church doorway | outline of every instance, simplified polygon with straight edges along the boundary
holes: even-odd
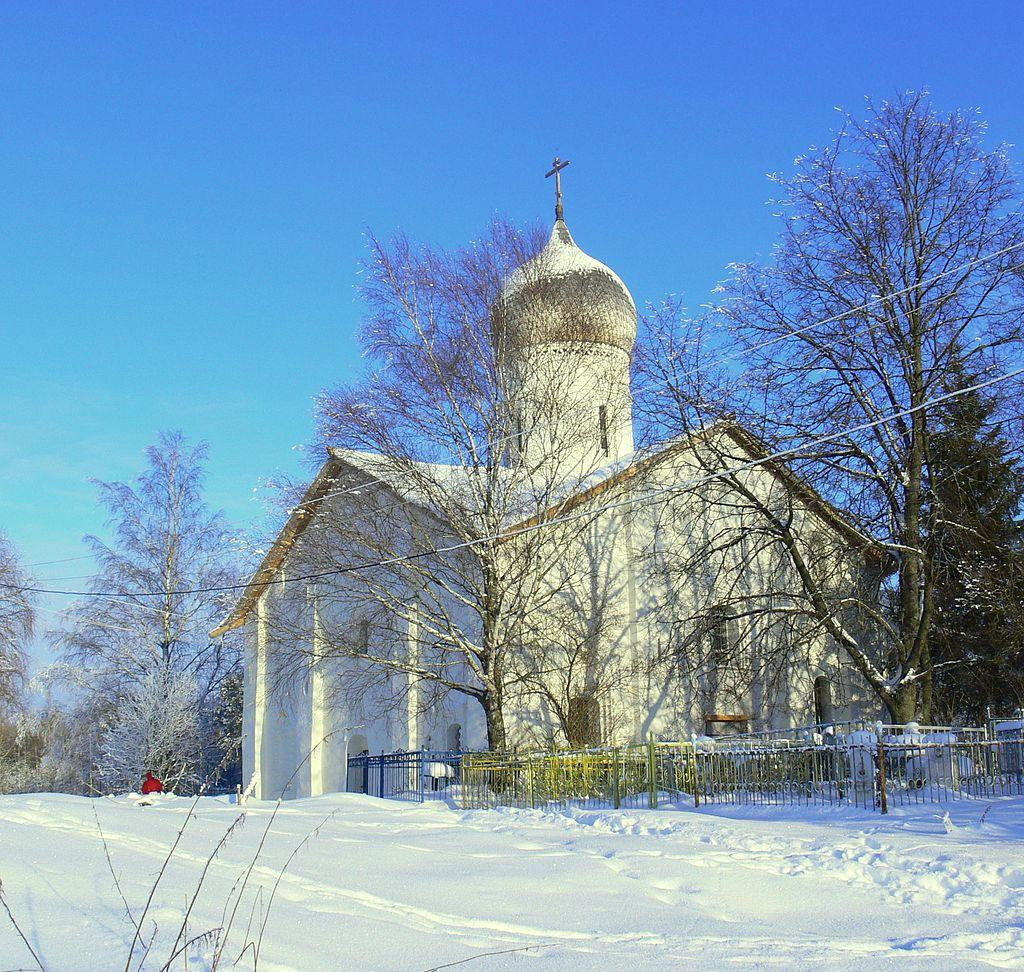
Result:
[[[448,727],[446,735],[446,747],[448,752],[461,752],[462,748],[462,733],[460,724],[455,724]]]
[[[357,734],[348,738],[346,754],[346,792],[367,793],[368,789],[369,752],[368,741],[365,735]]]

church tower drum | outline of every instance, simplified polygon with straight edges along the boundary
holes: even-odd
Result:
[[[567,478],[585,475],[631,455],[634,450],[630,369],[637,331],[637,313],[632,297],[619,275],[578,248],[564,219],[559,184],[557,192],[556,218],[550,239],[541,252],[510,275],[497,308],[496,333],[506,365],[516,431],[513,448],[529,466],[550,463]],[[556,161],[555,176],[566,163]]]

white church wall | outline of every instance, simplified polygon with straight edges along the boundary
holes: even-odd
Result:
[[[778,544],[763,542],[758,517],[747,508],[745,502],[723,493],[718,504],[706,502],[706,496],[685,495],[676,502],[687,514],[663,517],[661,523],[650,528],[659,532],[658,543],[684,550],[688,541],[686,523],[701,524],[699,539],[690,531],[690,550],[699,542],[716,541],[728,549],[712,582],[717,590],[725,589],[739,598],[751,598],[763,592],[800,591],[800,584],[790,559]],[[771,662],[773,657],[781,655],[782,626],[762,618],[753,620],[745,638],[750,660],[759,675],[752,683],[750,703],[754,729],[782,728],[807,722],[813,715],[813,679],[824,673],[839,686],[851,683],[849,665],[844,654],[822,633],[803,640],[799,656],[792,665]],[[792,511],[796,533],[806,538],[806,557],[833,580],[836,590],[847,589],[856,581],[857,560],[851,556],[848,543],[833,527],[801,503],[794,503]],[[743,473],[744,483],[763,502],[794,501],[789,489],[765,468],[754,468]],[[685,602],[686,598],[714,601],[714,594],[696,577],[675,577],[663,594],[667,603]],[[682,458],[672,468],[659,470],[659,479],[664,482],[693,480],[706,472],[706,464]],[[859,717],[865,693],[843,690],[842,716]]]
[[[694,496],[682,493],[667,503],[643,504],[643,489],[638,488],[638,503],[602,513],[571,535],[552,533],[551,542],[563,545],[563,574],[552,579],[576,607],[580,623],[595,630],[596,682],[579,684],[578,691],[593,691],[600,697],[602,741],[610,744],[644,740],[650,733],[659,738],[684,738],[703,731],[706,704],[692,680],[684,678],[659,656],[670,636],[675,611],[693,613],[713,599],[708,580],[695,574],[674,576],[659,569],[658,551],[670,550],[683,559],[722,530],[722,515]],[[358,684],[365,663],[349,657],[320,662],[323,672],[293,677],[285,702],[267,699],[262,721],[263,794],[278,790],[318,734],[336,733],[307,772],[300,772],[286,795],[297,796],[344,789],[346,757],[355,743],[375,752],[412,748],[447,749],[454,726],[464,749],[484,748],[487,728],[478,702],[455,693],[422,710],[414,680],[403,674],[352,693],[345,686]],[[825,673],[833,687],[836,718],[850,716],[857,698],[848,666],[824,638],[817,639],[781,678],[751,685],[747,706],[752,728],[780,728],[813,720],[814,678]],[[536,696],[509,698],[507,726],[512,745],[564,745],[566,740],[550,703]],[[779,556],[769,548],[752,553],[738,542],[713,580],[748,597],[768,578],[778,584]],[[246,651],[246,765],[255,764],[259,725],[259,651]],[[646,486],[657,487],[693,478],[695,465],[683,458],[662,468]],[[746,636],[752,661],[762,637],[755,626]],[[336,632],[353,621],[353,615],[332,617],[326,627]],[[266,681],[274,680],[273,645],[267,644]],[[274,585],[260,602],[264,611],[274,610]],[[395,626],[384,625],[381,637],[396,637]],[[316,637],[311,615],[308,638],[315,649]],[[757,488],[769,491],[774,487],[769,476]],[[551,625],[562,623],[557,611],[551,612]],[[742,517],[728,527],[743,530]],[[602,495],[600,503],[623,497]],[[567,685],[562,697],[578,689]]]
[[[257,751],[256,728],[257,686],[256,680],[257,664],[256,624],[253,618],[244,627],[241,638],[243,685],[241,763],[242,786],[247,788],[256,770],[256,757]]]
[[[642,485],[631,484],[639,496],[635,507],[621,506],[605,513],[571,541],[575,550],[566,552],[566,572],[574,579],[571,586],[579,604],[601,602],[603,620],[599,644],[593,653],[607,687],[601,690],[605,742],[641,741],[650,733],[662,738],[684,738],[705,731],[704,718],[714,707],[701,695],[700,679],[684,678],[669,658],[660,658],[677,618],[698,614],[714,603],[718,586],[740,601],[778,586],[788,563],[780,548],[748,542],[747,533],[756,529],[731,508],[732,502],[724,495],[718,507],[684,491],[658,504],[642,503],[644,487],[665,488],[695,479],[705,471],[702,464],[684,455],[658,468],[656,475]],[[800,663],[790,672],[781,661],[778,626],[754,619],[743,624],[740,646],[747,680],[734,707],[753,729],[783,728],[813,719],[813,680],[824,672],[835,685],[837,717],[857,715],[855,694],[846,690],[851,672],[834,646],[821,634],[805,643]],[[670,549],[683,559],[726,532],[735,535],[712,578],[693,573],[668,576],[658,569],[658,549]],[[513,714],[514,731],[523,739],[565,742],[547,705],[536,699],[520,704]],[[765,497],[778,487],[778,480],[765,471],[752,471],[753,486]],[[622,494],[601,494],[598,504],[624,498]],[[796,513],[810,522],[814,515],[802,509]],[[615,665],[627,672],[627,677],[616,676]],[[824,546],[817,556],[833,556]]]
[[[403,618],[385,616],[379,605],[359,601],[360,583],[347,573],[319,580],[316,585],[282,582],[285,577],[303,577],[323,567],[312,548],[301,541],[294,546],[277,578],[260,597],[251,643],[247,649],[244,743],[249,774],[259,764],[261,780],[256,793],[265,798],[276,798],[283,788],[287,799],[346,789],[348,757],[365,749],[375,753],[426,747],[443,749],[453,742],[465,748],[485,746],[485,721],[478,702],[455,692],[420,712],[416,679],[402,673],[383,679],[377,666],[332,649],[332,639],[349,638],[365,628],[370,653],[404,657],[417,637]],[[452,676],[465,675],[453,668]]]

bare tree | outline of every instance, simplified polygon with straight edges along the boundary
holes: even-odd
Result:
[[[4,534],[0,532],[0,707],[12,704],[17,700],[24,682],[26,670],[25,642],[31,637],[34,626],[34,614],[32,598],[26,589],[33,584],[22,568],[15,548]]]
[[[765,452],[792,449],[793,490],[773,496],[759,494],[738,474],[727,481],[749,527],[786,553],[786,588],[775,598],[821,629],[846,655],[896,721],[929,714],[934,578],[928,551],[931,509],[927,487],[934,420],[927,404],[947,389],[962,355],[972,372],[990,376],[1020,355],[1024,237],[1012,171],[1004,147],[985,148],[983,124],[974,112],[937,113],[926,93],[909,93],[878,105],[869,102],[865,121],[848,115],[830,143],[797,159],[793,176],[777,178],[782,237],[768,266],[737,265],[719,318],[743,352],[743,376],[732,367],[706,368],[707,344],[700,336],[682,343],[670,327],[655,328],[654,347],[641,366],[658,389],[646,406],[670,415],[675,429],[701,427],[725,416],[753,432]],[[845,556],[826,556],[789,499],[791,494],[801,508],[828,500],[844,510],[852,523]],[[711,464],[741,464],[750,451],[727,445]]]
[[[541,254],[541,236],[496,220],[482,239],[457,253],[414,244],[402,236],[386,243],[373,237],[361,291],[370,311],[362,334],[370,375],[319,400],[321,434],[344,471],[337,479],[328,515],[319,515],[289,557],[289,574],[320,576],[313,595],[323,632],[318,650],[310,640],[311,616],[300,603],[306,592],[277,590],[278,607],[267,613],[279,657],[291,650],[296,664],[278,666],[282,673],[301,672],[315,651],[317,663],[334,657],[351,659],[343,685],[364,700],[375,693],[393,707],[396,694],[415,690],[423,708],[452,692],[478,701],[484,711],[490,748],[506,747],[505,711],[512,700],[528,705],[555,660],[553,629],[541,638],[533,618],[551,613],[566,594],[565,548],[587,532],[587,515],[554,526],[569,499],[587,484],[607,445],[606,415],[571,403],[585,401],[578,364],[588,354],[590,300],[563,280],[553,285]],[[599,677],[594,632],[560,630],[559,652],[585,656],[578,687]],[[539,327],[554,327],[563,358],[549,368],[533,344]]]
[[[197,718],[208,719],[218,699],[220,686],[238,667],[237,645],[233,639],[210,639],[207,634],[231,594],[222,589],[238,580],[231,535],[221,514],[210,512],[203,499],[202,490],[206,450],[204,445],[190,445],[180,432],[167,432],[147,452],[148,467],[133,484],[97,481],[101,502],[107,510],[114,537],[110,543],[92,535],[84,538],[99,566],[87,587],[97,595],[80,599],[66,613],[64,625],[54,636],[66,662],[57,671],[80,690],[83,706],[112,733],[118,732],[118,701],[129,700],[131,712],[141,707],[140,694],[173,683],[194,685],[193,702]],[[190,753],[190,768],[197,768],[202,755],[197,751]],[[154,712],[164,703],[152,699]]]

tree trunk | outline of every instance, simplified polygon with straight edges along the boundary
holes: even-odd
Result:
[[[925,641],[921,656],[921,665],[923,669],[921,684],[920,718],[927,724],[932,723],[933,694],[932,663],[929,643]]]
[[[902,725],[915,720],[917,713],[917,685],[913,683],[899,685],[894,692],[891,703],[887,704],[893,723]]]
[[[506,749],[506,731],[503,711],[500,698],[493,691],[486,691],[481,701],[486,719],[488,747],[490,751],[502,751]]]

